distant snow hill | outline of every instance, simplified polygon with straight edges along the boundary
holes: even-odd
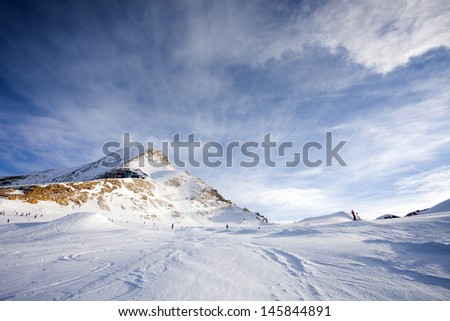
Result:
[[[337,223],[341,223],[349,221],[353,221],[352,215],[343,211],[334,213],[320,216],[307,217],[300,221],[295,223],[308,226],[317,225],[325,225]],[[424,210],[417,210],[404,216],[407,217],[419,215],[429,214],[450,213],[450,198],[428,209]],[[400,216],[389,214],[385,214],[376,218],[376,220],[394,219],[403,218]]]
[[[422,212],[424,214],[430,214],[439,213],[450,212],[450,199],[448,199]]]
[[[396,215],[390,214],[384,214],[384,215],[377,217],[376,220],[390,219],[394,219],[399,218],[401,217]]]
[[[68,169],[48,170],[32,174],[6,177],[0,178],[0,210],[12,214],[11,222],[48,221],[75,212],[95,212],[105,214],[110,220],[133,224],[179,223],[183,225],[197,224],[203,222],[222,224],[230,223],[263,224],[267,221],[265,217],[256,213],[245,211],[224,198],[218,191],[186,171],[179,170],[170,164],[166,156],[159,150],[149,150],[143,153],[124,155],[119,159],[109,156],[83,166]],[[122,150],[116,152],[115,156],[123,154]],[[154,162],[160,165],[153,166]]]
[[[449,213],[450,211],[450,199],[449,199],[437,204],[430,208],[420,210],[416,210],[405,215],[405,217],[409,217],[419,215],[428,214],[432,214]],[[389,214],[377,218],[379,219],[394,218],[398,218],[398,216],[390,215],[393,217],[389,217]]]
[[[343,212],[338,212],[326,215],[319,216],[313,217],[308,217],[304,219],[297,223],[305,223],[308,225],[318,225],[325,224],[338,223],[350,221],[353,221],[351,214],[341,211]]]

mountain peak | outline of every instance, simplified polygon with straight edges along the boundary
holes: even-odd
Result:
[[[164,166],[171,165],[166,155],[162,151],[154,149],[149,149],[126,147],[128,148],[122,148],[110,153],[98,161],[102,163],[102,166],[110,168],[125,167],[129,167],[129,163],[137,160],[141,160],[147,163],[156,167],[160,166]],[[140,164],[142,168],[145,164]]]
[[[72,182],[81,182],[110,177],[108,174],[112,171],[123,168],[139,169],[148,175],[149,174],[162,168],[173,168],[170,163],[167,157],[162,151],[149,149],[145,150],[141,150],[137,148],[124,148],[113,152],[96,161],[77,167],[66,169],[56,169],[46,170],[32,174],[24,175],[9,176],[0,178],[0,186],[12,186],[57,183]]]

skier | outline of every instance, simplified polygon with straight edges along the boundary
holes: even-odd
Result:
[[[353,220],[356,221],[357,219],[357,217],[353,209],[351,212],[351,213],[353,217]]]
[[[174,227],[174,223],[172,223],[171,229],[175,228]]]
[[[229,227],[228,223],[226,226],[227,230]]]

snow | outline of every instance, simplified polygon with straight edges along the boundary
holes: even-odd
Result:
[[[32,222],[0,225],[0,300],[450,300],[450,213],[422,215],[394,220],[354,221],[340,213],[292,224],[276,225],[259,225],[238,221],[239,216],[236,211],[236,221],[227,229],[219,219],[207,225],[186,227],[176,224],[174,229],[167,223],[145,224],[117,222],[102,213],[74,213],[49,222]]]
[[[429,209],[422,212],[421,214],[430,214],[435,213],[450,212],[450,199],[447,200],[442,202],[434,206]]]
[[[99,213],[80,212],[76,213],[70,214],[64,217],[45,224],[48,230],[55,230],[59,232],[63,231],[66,232],[82,232],[87,230],[100,231],[114,231],[122,228],[114,224],[107,218],[103,215]]]
[[[335,213],[321,216],[312,217],[308,217],[299,222],[302,223],[306,223],[309,225],[316,225],[334,223],[338,223],[342,222],[353,221],[353,217],[349,213],[343,212],[339,212]]]

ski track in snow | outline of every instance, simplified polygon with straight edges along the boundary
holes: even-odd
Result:
[[[79,222],[76,229],[67,228],[54,231],[55,225],[0,225],[0,300],[450,300],[450,239],[448,232],[450,213],[398,220],[366,222],[347,222],[309,226],[299,223],[281,226],[230,228],[217,227],[165,228],[159,227],[118,229],[82,230]]]
[[[307,300],[317,299],[320,298],[320,292],[314,284],[314,269],[306,262],[294,254],[275,248],[262,248],[262,257],[267,260],[273,262],[281,268],[282,273],[289,277],[292,283],[296,285],[296,289],[292,290],[292,294],[298,296],[298,299]],[[277,284],[281,291],[288,292],[287,287],[281,284]]]

